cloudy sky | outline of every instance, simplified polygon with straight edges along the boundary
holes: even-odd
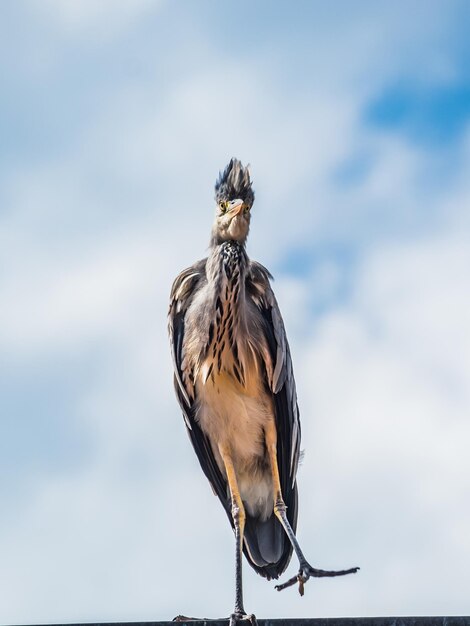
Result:
[[[173,394],[166,326],[168,293],[175,273],[205,255],[213,213],[213,182],[232,155],[251,165],[256,195],[248,252],[271,269],[293,352],[303,426],[304,462],[299,472],[300,506],[299,538],[312,565],[324,568],[362,567],[356,577],[308,582],[303,599],[293,588],[280,593],[245,566],[245,607],[260,617],[297,617],[469,613],[470,507],[470,82],[469,3],[461,1],[383,2],[98,0],[3,0],[0,15],[0,623],[30,623],[168,619],[179,613],[214,617],[229,614],[233,605],[233,534],[198,465]]]

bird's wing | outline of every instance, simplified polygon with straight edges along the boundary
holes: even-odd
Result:
[[[290,497],[294,497],[296,475],[299,459],[301,430],[293,370],[289,347],[283,322],[278,305],[270,284],[272,277],[266,268],[256,262],[251,262],[249,279],[247,283],[247,292],[253,303],[261,314],[262,322],[262,332],[268,348],[268,354],[264,356],[265,366],[266,385],[272,394],[274,406],[277,431],[277,452],[279,470],[284,499],[287,505]]]
[[[226,509],[230,505],[227,501],[227,484],[219,469],[209,440],[203,432],[195,418],[196,392],[191,372],[184,354],[185,316],[197,290],[206,280],[205,270],[206,258],[181,272],[174,281],[171,292],[168,320],[168,325],[174,369],[174,379],[176,394],[181,407],[189,436],[202,468],[212,487],[215,494],[219,496]]]

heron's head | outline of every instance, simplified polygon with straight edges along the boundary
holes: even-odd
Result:
[[[245,244],[249,229],[251,208],[254,201],[254,195],[248,167],[244,167],[239,160],[233,158],[222,173],[220,173],[215,185],[216,215],[212,233],[212,242],[216,244],[231,240]]]

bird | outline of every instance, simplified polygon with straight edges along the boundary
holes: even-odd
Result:
[[[242,554],[257,573],[269,580],[277,578],[286,570],[294,550],[299,562],[298,574],[276,587],[279,591],[297,583],[302,596],[308,578],[341,576],[357,572],[359,568],[330,571],[312,567],[304,556],[296,537],[298,510],[297,472],[300,454],[301,429],[292,361],[284,324],[271,284],[273,277],[263,265],[249,258],[246,247],[255,195],[249,168],[233,157],[215,182],[215,215],[207,257],[184,269],[176,278],[171,288],[168,325],[174,371],[174,387],[188,433],[202,469],[225,510],[235,535],[235,606],[228,623],[233,626],[245,620],[256,623],[255,615],[245,612],[242,585]]]

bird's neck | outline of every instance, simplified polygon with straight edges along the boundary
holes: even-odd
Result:
[[[245,277],[248,265],[248,258],[244,246],[234,241],[226,241],[221,244],[213,247],[207,262],[206,273],[208,281],[212,288],[215,321],[217,325],[230,316],[236,326],[243,322],[244,310],[243,304],[245,296]]]
[[[209,281],[220,289],[223,283],[225,287],[234,288],[236,283],[240,280],[244,279],[248,263],[248,257],[244,245],[236,241],[229,240],[213,246],[207,264],[207,272]]]
[[[215,223],[211,233],[210,245],[211,249],[213,249],[224,245],[225,244],[237,244],[245,248],[248,232],[248,227],[245,233],[240,233],[240,236],[235,239],[227,239],[227,234],[222,233],[219,227]]]
[[[209,335],[208,353],[214,365],[209,367],[206,379],[212,371],[216,372],[226,371],[240,384],[244,384],[245,378],[244,351],[240,338],[245,335],[244,330],[246,325],[244,304],[245,300],[245,277],[249,262],[244,246],[235,241],[227,241],[217,246],[214,246],[207,262],[206,271],[207,279],[211,289],[212,308]]]

